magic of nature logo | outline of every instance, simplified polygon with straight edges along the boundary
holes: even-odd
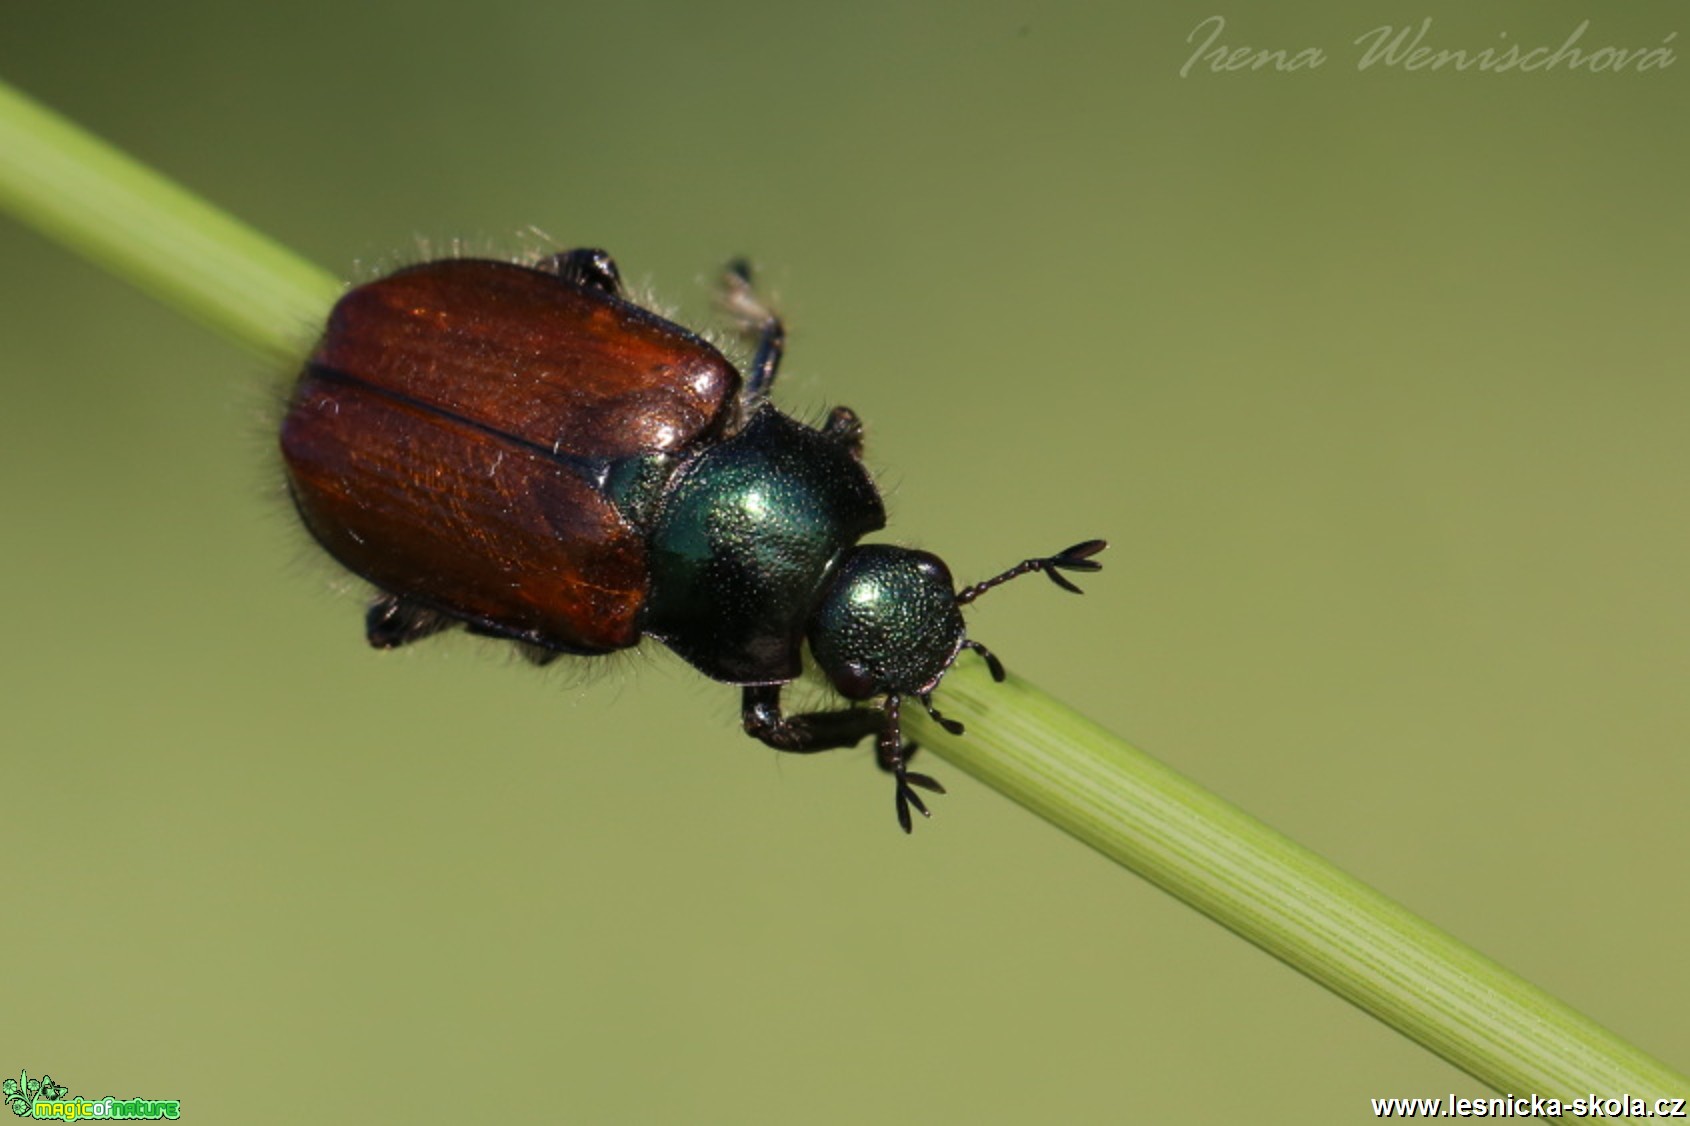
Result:
[[[36,1079],[22,1069],[18,1078],[7,1078],[0,1082],[0,1093],[15,1116],[41,1119],[71,1121],[82,1119],[140,1120],[180,1118],[181,1100],[123,1099],[109,1096],[96,1100],[70,1095],[68,1088],[44,1073]]]

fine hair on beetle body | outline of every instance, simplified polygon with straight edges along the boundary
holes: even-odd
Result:
[[[1084,540],[960,588],[938,555],[893,543],[861,542],[887,525],[880,491],[864,465],[865,423],[850,407],[834,406],[813,426],[779,410],[770,399],[787,346],[786,324],[755,287],[750,263],[736,258],[722,272],[717,296],[750,357],[736,366],[711,342],[629,297],[616,262],[602,250],[581,247],[525,263],[464,257],[427,260],[353,287],[335,306],[294,387],[279,434],[290,497],[305,526],[330,556],[377,588],[365,617],[365,639],[376,649],[402,648],[451,628],[511,642],[534,664],[627,651],[654,637],[709,679],[739,687],[745,733],[779,751],[806,754],[870,742],[878,766],[893,777],[896,819],[907,833],[941,783],[910,768],[901,715],[917,707],[954,735],[963,727],[942,715],[932,698],[952,665],[968,651],[1002,681],[1002,662],[964,629],[963,608],[1001,584],[1035,572],[1077,594],[1071,575],[1098,571],[1103,540]],[[789,713],[781,694],[803,673],[807,657],[846,706]]]

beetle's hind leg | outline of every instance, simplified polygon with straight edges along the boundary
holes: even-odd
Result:
[[[756,292],[749,260],[739,258],[731,261],[724,270],[721,283],[721,304],[737,322],[741,332],[756,339],[756,351],[747,372],[741,401],[748,407],[767,396],[777,375],[784,352],[785,330],[780,316]],[[863,447],[863,428],[859,417],[847,407],[834,407],[821,429],[822,433],[860,459]]]
[[[752,279],[752,269],[748,259],[738,258],[728,262],[721,279],[721,304],[738,323],[742,332],[756,339],[756,350],[746,375],[744,397],[749,402],[765,397],[777,375],[784,350],[785,332],[781,318],[756,292]]]

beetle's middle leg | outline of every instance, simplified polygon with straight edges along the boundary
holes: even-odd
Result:
[[[366,615],[365,625],[366,637],[372,648],[390,649],[409,644],[435,634],[456,624],[452,618],[412,600],[392,595],[383,595],[371,605]]]
[[[579,248],[547,256],[538,263],[537,268],[556,275],[563,281],[586,290],[594,291],[613,297],[622,297],[623,290],[619,271],[614,261],[605,250],[594,248]]]
[[[848,407],[836,406],[830,413],[822,428],[822,432],[825,436],[842,445],[855,457],[860,460],[863,450],[863,425],[858,415]]]

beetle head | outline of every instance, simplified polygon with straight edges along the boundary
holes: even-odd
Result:
[[[810,623],[808,640],[818,664],[835,688],[848,699],[863,700],[886,694],[922,694],[931,692],[964,644],[963,623],[950,571],[939,558],[923,551],[884,545],[866,545],[846,553]]]
[[[1003,666],[991,652],[965,635],[960,608],[996,586],[1026,574],[1043,571],[1056,585],[1078,594],[1080,590],[1062,572],[1095,572],[1101,565],[1091,558],[1108,546],[1101,539],[1079,543],[1054,556],[1029,559],[997,576],[957,591],[947,566],[935,556],[918,550],[882,545],[857,546],[844,555],[811,620],[807,638],[818,665],[841,694],[855,702],[883,696],[884,724],[877,744],[881,766],[897,775],[897,817],[907,833],[912,826],[911,808],[925,815],[929,811],[911,786],[944,792],[934,779],[906,770],[907,755],[915,748],[903,745],[900,718],[902,697],[913,696],[939,725],[953,735],[962,734],[963,725],[936,712],[931,694],[963,648],[973,649],[986,661],[995,681],[1005,678]]]
[[[927,705],[930,695],[963,648],[973,649],[987,661],[995,680],[1004,680],[1003,665],[983,646],[966,638],[960,608],[994,587],[1025,574],[1043,572],[1057,585],[1076,594],[1081,592],[1062,572],[1093,572],[1102,566],[1091,558],[1108,546],[1102,540],[1079,543],[1056,555],[1030,559],[990,579],[957,591],[946,563],[928,552],[886,545],[859,546],[846,553],[810,623],[808,640],[819,666],[839,693],[852,700],[913,695]],[[947,729],[960,728],[946,720]]]

